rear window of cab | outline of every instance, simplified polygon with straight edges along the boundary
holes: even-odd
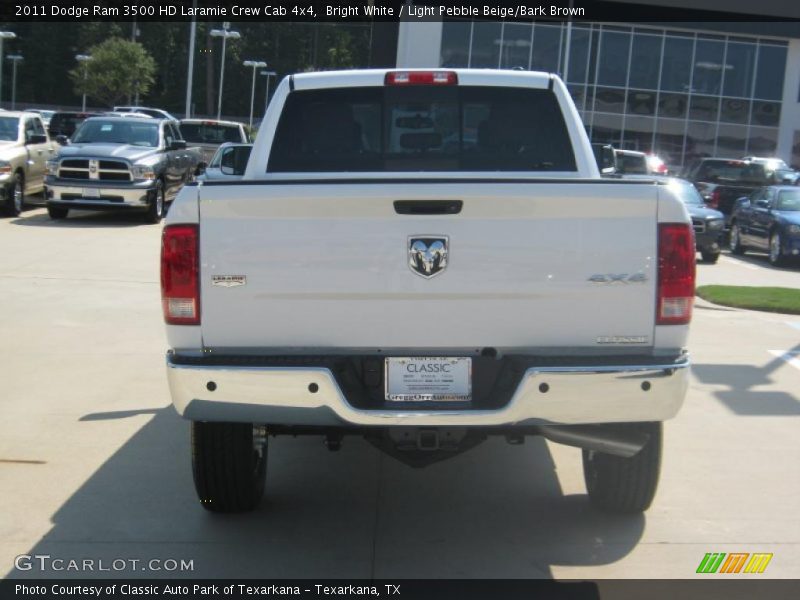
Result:
[[[575,159],[567,128],[556,97],[551,90],[470,86],[386,86],[294,91],[288,97],[277,128],[267,167],[268,172],[521,171],[576,171]]]

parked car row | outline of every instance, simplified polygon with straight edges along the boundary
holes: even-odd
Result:
[[[669,177],[656,174],[651,167],[658,164],[644,153],[615,149],[609,145],[592,144],[602,176],[635,179],[648,179],[669,187],[683,201],[692,220],[697,251],[706,263],[717,263],[722,247],[727,246],[733,254],[741,255],[750,250],[766,252],[770,263],[777,266],[791,259],[800,259],[800,190],[797,172],[788,167],[782,159],[750,156],[739,159],[705,158],[689,165],[683,172],[683,178]]]
[[[754,157],[747,157],[743,159],[705,158],[691,164],[684,170],[684,178],[692,182],[702,195],[709,206],[722,212],[726,218],[726,229],[729,229],[735,203],[740,197],[748,196],[756,190],[765,186],[788,183],[792,184],[796,182],[796,174],[779,159],[770,159]]]
[[[51,219],[65,219],[71,209],[92,210],[123,209],[141,211],[149,222],[158,223],[183,185],[197,177],[208,180],[241,178],[253,146],[242,123],[197,119],[176,120],[164,110],[138,106],[122,106],[105,113],[57,112],[46,116],[46,111],[1,112],[0,119],[0,205],[8,215],[18,215],[30,197],[42,192]],[[658,157],[593,143],[597,164],[605,176],[650,179],[669,187],[685,203],[693,224],[697,249],[705,262],[716,263],[725,241],[734,255],[751,250],[767,251],[771,263],[777,265],[789,258],[800,258],[800,191],[797,174],[780,159],[749,156],[741,159],[705,158],[686,167],[683,179],[663,175],[667,168]],[[49,135],[43,117],[49,116]]]
[[[696,251],[700,253],[703,260],[708,263],[716,263],[719,258],[722,246],[722,237],[724,225],[724,215],[720,212],[707,206],[702,197],[690,182],[676,177],[645,175],[631,175],[624,178],[631,179],[650,179],[667,186],[679,197],[686,207],[692,222],[695,238]]]
[[[247,146],[246,155],[234,148],[229,156],[220,156],[216,168],[220,177],[243,171],[251,145],[244,125],[235,122],[192,119],[180,121],[164,110],[138,106],[120,106],[106,113],[72,112],[56,112],[50,116],[49,133],[40,112],[3,112],[0,118],[0,203],[6,214],[18,216],[32,196],[41,193],[51,219],[65,219],[71,209],[92,210],[124,209],[142,212],[149,222],[158,223],[183,185],[204,173],[215,151],[224,143],[234,147]]]

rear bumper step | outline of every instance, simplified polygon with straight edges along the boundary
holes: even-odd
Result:
[[[241,366],[218,364],[179,364],[172,354],[167,355],[167,372],[173,403],[179,414],[188,419],[202,421],[249,422],[282,425],[334,426],[407,426],[438,427],[459,426],[476,427],[610,423],[660,421],[672,418],[681,407],[688,387],[690,359],[685,355],[673,362],[667,360],[658,364],[585,366],[548,366],[527,368],[507,406],[495,410],[475,409],[425,409],[423,404],[413,409],[358,409],[348,402],[331,370],[323,367]],[[551,440],[570,444],[568,440],[556,439],[560,432],[554,430]]]

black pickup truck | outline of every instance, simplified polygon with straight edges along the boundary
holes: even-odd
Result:
[[[684,178],[692,182],[703,197],[708,206],[723,213],[725,217],[725,228],[729,229],[731,217],[735,203],[739,198],[750,195],[754,190],[780,182],[780,176],[778,172],[761,163],[747,160],[716,158],[704,158],[690,165],[684,173]]]

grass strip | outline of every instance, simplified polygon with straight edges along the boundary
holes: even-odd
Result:
[[[796,288],[707,285],[698,287],[696,291],[697,296],[715,304],[752,310],[791,314],[800,314],[800,289]]]

